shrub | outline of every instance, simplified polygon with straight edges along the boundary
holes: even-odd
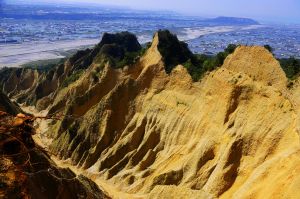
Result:
[[[235,50],[239,45],[234,44],[230,44],[225,48],[224,52],[228,54],[226,55],[233,53]]]
[[[234,44],[230,44],[227,48],[225,48],[223,52],[219,52],[218,54],[213,56],[209,56],[204,54],[198,54],[192,55],[190,59],[183,63],[184,67],[187,68],[188,71],[194,81],[197,81],[202,78],[205,73],[209,71],[212,71],[219,67],[223,65],[224,61],[228,55],[234,52],[234,50],[239,46]]]
[[[264,45],[264,49],[265,48],[271,53],[273,53],[273,48],[269,45]]]
[[[165,66],[165,72],[170,73],[174,67],[178,65],[188,61],[192,56],[192,54],[190,50],[189,49],[187,44],[178,40],[177,36],[171,33],[170,31],[166,30],[162,30],[158,31],[159,42],[158,49],[162,56],[164,60]]]
[[[287,77],[288,78],[293,80],[294,79],[298,76],[299,76],[300,70],[300,60],[293,57],[289,57],[291,58],[284,58],[277,60],[279,61],[281,66]]]
[[[84,70],[79,70],[75,72],[69,76],[65,78],[61,86],[63,87],[63,88],[68,86],[72,83],[78,80],[84,72]]]

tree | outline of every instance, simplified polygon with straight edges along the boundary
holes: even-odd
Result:
[[[273,53],[273,48],[269,45],[264,45],[265,48],[271,53]]]

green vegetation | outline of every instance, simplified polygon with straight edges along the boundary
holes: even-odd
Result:
[[[131,52],[135,52],[140,50],[141,48],[141,46],[138,41],[135,35],[129,32],[125,31],[124,32],[116,33],[117,34],[104,33],[104,34],[101,41],[97,46],[96,48],[97,48],[101,49],[104,45],[109,44],[114,44],[122,48],[126,51]]]
[[[238,45],[231,44],[223,51],[214,56],[210,56],[202,54],[194,54],[189,50],[188,45],[184,42],[178,40],[177,36],[171,33],[167,30],[158,30],[159,43],[158,48],[164,60],[166,73],[170,73],[178,64],[182,64],[188,71],[194,81],[198,81],[207,71],[211,71],[222,65],[225,59],[229,54],[233,53],[237,46]]]
[[[105,66],[105,62],[103,60],[100,65],[95,68],[91,73],[91,76],[94,83],[98,82],[99,81],[99,77],[102,71]]]
[[[297,78],[300,74],[300,59],[298,59],[294,57],[289,57],[291,58],[280,58],[276,59],[279,61],[281,67],[285,73],[287,78],[290,80],[293,80]],[[269,45],[264,45],[265,48],[272,53],[274,49]],[[291,86],[292,82],[291,83],[290,81],[289,86]]]
[[[150,42],[148,42],[143,45],[141,50],[140,51],[140,56],[144,55],[151,46],[153,44]]]
[[[84,50],[80,50],[73,54],[69,59],[70,64],[73,65],[74,70],[79,70],[88,68],[92,62],[92,58],[90,56],[91,51],[90,49],[86,49]]]
[[[300,59],[298,59],[294,57],[289,57],[291,58],[277,58],[277,59],[279,62],[281,67],[285,73],[287,78],[290,80],[293,80],[297,78],[300,74]],[[269,45],[264,45],[264,46],[269,52],[273,53],[274,49]]]
[[[130,65],[134,64],[137,60],[137,57],[139,57],[139,52],[125,52],[124,58],[121,60],[116,62],[116,67],[119,68],[124,67],[122,66]]]
[[[169,30],[159,30],[157,34],[159,39],[158,49],[162,56],[164,60],[165,66],[165,72],[170,73],[175,66],[182,63],[188,62],[191,57],[192,59],[192,53],[189,49],[187,44],[184,42],[179,41],[176,35],[172,34]]]
[[[219,67],[223,65],[224,61],[228,55],[234,52],[238,45],[233,44],[229,44],[224,51],[212,56],[210,56],[203,54],[193,54],[188,48],[187,44],[178,40],[177,36],[171,33],[167,29],[158,31],[159,40],[159,44],[158,48],[164,60],[165,64],[165,69],[167,73],[170,73],[178,64],[182,64],[188,71],[194,81],[199,81],[203,76],[207,72],[212,71]],[[300,75],[300,60],[292,57],[290,58],[278,59],[279,62],[287,77],[292,80]],[[269,52],[273,53],[273,48],[269,45],[263,45]]]
[[[61,86],[66,87],[73,82],[80,78],[86,68],[88,68],[93,61],[101,65],[92,72],[92,78],[95,83],[99,80],[99,76],[104,66],[108,61],[113,68],[119,68],[136,63],[138,59],[144,55],[151,45],[150,42],[142,46],[138,42],[137,38],[134,34],[127,32],[120,32],[122,33],[111,34],[105,33],[100,43],[93,49],[79,50],[69,58],[70,63],[74,65],[73,72],[69,77],[66,77]],[[182,64],[188,71],[194,81],[199,81],[207,72],[212,71],[223,65],[224,61],[228,55],[234,52],[238,45],[232,44],[228,45],[224,51],[214,55],[194,54],[189,50],[188,46],[185,42],[179,41],[176,35],[167,30],[158,30],[159,43],[158,48],[165,62],[165,72],[170,73],[178,64]],[[278,59],[283,70],[288,78],[293,80],[300,75],[300,59],[291,57],[289,58]],[[42,72],[48,72],[56,66],[64,63],[66,59],[55,59],[31,62],[23,65],[24,68],[36,69]],[[1,74],[3,74],[0,84],[7,80],[10,69],[2,69]],[[273,48],[269,45],[263,45],[267,50],[273,53]]]
[[[122,58],[118,58],[110,57],[108,58],[114,68],[121,68],[128,65],[131,65],[137,62],[140,57],[146,52],[145,48],[142,48],[142,49],[136,52],[125,52],[124,56]]]
[[[225,59],[229,54],[233,53],[237,46],[238,45],[231,44],[222,52],[221,52],[214,56],[209,56],[201,54],[199,55],[194,55],[193,59],[190,59],[186,62],[182,64],[188,69],[188,70],[194,81],[198,81],[207,71],[211,71],[222,65]],[[288,58],[277,59],[280,63],[281,67],[285,73],[288,79],[293,80],[300,75],[300,59],[297,59],[293,57]],[[265,48],[272,53],[273,53],[273,48],[269,45],[264,45]]]
[[[72,83],[78,80],[84,72],[84,70],[79,70],[73,73],[73,74],[65,78],[61,86],[62,88],[66,87]]]
[[[96,58],[97,62],[101,62],[104,60],[110,62],[111,66],[114,68],[121,68],[128,65],[131,65],[137,62],[140,57],[143,56],[149,47],[149,44],[144,47],[136,51],[127,51],[123,48],[114,44],[107,44],[102,47],[102,48],[99,54]]]
[[[60,59],[55,59],[43,60],[33,61],[22,65],[21,67],[31,69],[35,69],[39,71],[44,72],[48,71],[52,69],[56,66],[65,62],[66,58],[58,58]]]
[[[289,57],[291,58],[284,58],[277,60],[279,61],[281,66],[287,77],[288,78],[291,80],[293,80],[297,77],[299,76],[300,72],[300,59],[297,59],[293,57]]]
[[[264,45],[264,46],[269,52],[273,53],[273,48],[269,45]]]
[[[3,85],[6,84],[6,83],[10,76],[12,72],[16,70],[17,69],[6,67],[2,67],[4,68],[0,68],[0,91],[3,91]]]
[[[234,52],[234,50],[239,46],[232,44],[230,44],[224,51],[217,54],[218,55],[211,56],[200,54],[193,55],[187,62],[183,63],[183,64],[187,69],[191,76],[194,81],[197,81],[202,78],[205,73],[209,71],[212,71],[219,67],[223,65],[224,61],[228,55]]]
[[[121,68],[127,65],[131,65],[135,63],[138,59],[141,56],[145,53],[149,45],[143,47],[139,44],[137,39],[135,35],[131,33],[127,32],[123,32],[114,34],[105,33],[100,43],[96,47],[93,52],[97,52],[94,60],[96,63],[100,63],[104,61],[110,63],[113,68]]]

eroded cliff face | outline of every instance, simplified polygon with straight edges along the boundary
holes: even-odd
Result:
[[[208,74],[201,82],[193,83],[185,68],[179,65],[167,76],[162,58],[158,50],[159,38],[156,36],[150,49],[134,66],[117,71],[106,65],[98,84],[90,88],[86,87],[84,77],[68,90],[70,96],[75,96],[84,86],[86,91],[63,109],[65,114],[80,116],[78,120],[67,118],[54,126],[57,131],[51,146],[52,151],[64,160],[70,158],[72,163],[87,170],[95,179],[100,178],[111,183],[121,191],[150,198],[161,197],[169,198],[171,193],[176,197],[212,198],[216,197],[235,198],[291,197],[296,196],[298,183],[297,170],[299,145],[297,104],[293,103],[293,94],[286,89],[286,78],[277,61],[263,47],[239,47],[225,62],[224,66]],[[56,98],[58,105],[61,98]]]
[[[5,94],[0,91],[0,111],[6,112],[12,115],[17,115],[17,114],[22,112],[21,108],[15,103],[10,100]]]
[[[2,96],[0,99],[0,149],[1,153],[0,164],[0,198],[6,199],[17,198],[47,199],[58,198],[84,198],[97,199],[101,198],[105,199],[109,198],[94,182],[82,175],[76,176],[70,169],[58,167],[51,159],[44,149],[37,145],[32,138],[32,135],[36,133],[35,129],[33,127],[34,118],[31,116],[26,116],[20,113],[15,117],[12,115],[16,105],[11,106],[12,102],[6,103],[10,100],[3,100]],[[8,110],[8,112],[2,112]]]
[[[2,87],[3,92],[21,104],[34,105],[40,110],[46,109],[49,104],[51,97],[55,95],[55,91],[59,89],[59,86],[62,81],[62,78],[66,77],[68,63],[65,63],[65,65],[60,65],[53,69],[49,71],[38,71],[37,69],[23,68],[10,68],[2,69],[0,73],[0,84]]]
[[[134,53],[142,49],[137,40],[136,36],[127,32],[120,32],[122,33],[110,34],[104,34],[101,42],[91,49],[81,50],[76,53],[71,57],[66,60],[63,64],[59,64],[49,69],[44,69],[40,67],[36,69],[28,68],[5,68],[0,70],[0,89],[11,98],[22,104],[29,106],[33,105],[39,110],[51,109],[53,103],[60,109],[62,105],[56,103],[55,99],[60,97],[59,95],[67,95],[71,92],[67,88],[70,84],[76,82],[85,71],[87,80],[79,91],[80,93],[85,91],[96,82],[95,78],[98,78],[99,73],[102,69],[107,59],[108,55],[119,61],[123,59],[126,53]],[[80,94],[75,93],[75,97]],[[66,105],[66,100],[62,103]]]
[[[194,82],[183,66],[177,65],[170,74],[166,73],[162,56],[158,49],[160,39],[157,33],[148,52],[133,65],[116,70],[107,63],[99,73],[99,81],[94,82],[90,79],[99,64],[95,60],[79,79],[65,88],[57,91],[49,108],[49,114],[60,113],[67,116],[61,121],[52,124],[48,136],[53,139],[49,149],[61,159],[67,159],[73,164],[83,169],[94,180],[108,183],[123,194],[110,193],[113,198],[296,198],[299,194],[300,179],[299,110],[299,85],[290,90],[286,88],[287,80],[279,64],[269,52],[262,47],[238,47],[235,52],[226,59],[224,65],[216,70],[207,74],[200,82]]]

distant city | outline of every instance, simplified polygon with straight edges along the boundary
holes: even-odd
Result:
[[[274,53],[278,58],[287,57],[300,57],[300,25],[276,25],[260,24],[252,19],[221,17],[210,19],[205,19],[198,17],[183,16],[172,12],[159,12],[128,10],[119,8],[108,8],[104,7],[94,8],[63,7],[44,5],[35,6],[21,5],[4,5],[0,14],[0,66],[15,66],[24,62],[42,59],[63,57],[64,51],[81,47],[87,47],[92,46],[100,41],[101,35],[105,32],[112,32],[129,31],[135,33],[142,44],[151,40],[154,32],[160,29],[168,29],[178,35],[179,39],[186,41],[193,52],[197,53],[214,54],[222,50],[229,44],[260,45],[269,45],[274,49]]]

